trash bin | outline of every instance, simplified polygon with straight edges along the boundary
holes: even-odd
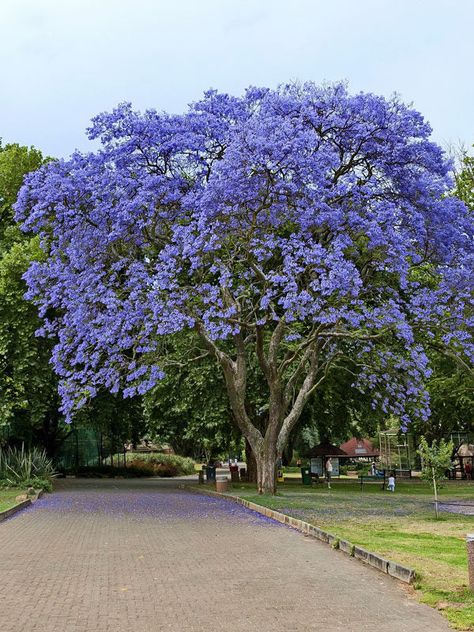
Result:
[[[245,482],[247,481],[247,472],[245,467],[241,467],[239,471],[240,477],[240,481]]]
[[[229,481],[227,477],[228,476],[224,476],[220,475],[221,476],[217,476],[216,483],[216,491],[222,493],[224,493],[228,491],[229,487]]]
[[[302,467],[301,469],[302,481],[303,485],[310,485],[312,484],[311,471],[309,466],[305,467]]]
[[[208,465],[207,467],[206,465],[206,480],[208,483],[211,482],[215,482],[216,480],[216,467],[212,465]]]
[[[231,482],[234,482],[238,483],[239,481],[239,468],[237,464],[234,464],[229,466],[229,468],[231,476]]]

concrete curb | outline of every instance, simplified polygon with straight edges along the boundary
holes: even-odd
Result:
[[[19,512],[28,506],[32,504],[31,499],[27,499],[8,509],[0,512],[0,522],[6,519]]]
[[[33,497],[20,502],[12,507],[0,513],[0,522],[3,521],[21,511],[25,508],[36,502],[40,498],[44,495],[44,490],[39,490],[37,494]]]
[[[322,529],[304,521],[246,500],[240,497],[199,488],[191,487],[185,487],[192,492],[233,501],[249,509],[293,528],[309,536],[329,544],[334,548],[369,565],[374,568],[403,582],[410,584],[416,579],[414,570],[382,557],[355,545],[346,540],[339,539],[334,535]]]

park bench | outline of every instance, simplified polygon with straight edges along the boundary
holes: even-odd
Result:
[[[381,470],[380,474],[372,475],[367,475],[363,474],[359,475],[360,485],[362,491],[364,482],[372,482],[374,481],[382,483],[381,488],[383,490],[385,489],[386,481],[386,470]]]

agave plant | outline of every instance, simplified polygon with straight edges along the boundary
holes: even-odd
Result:
[[[9,448],[0,448],[0,479],[2,479],[11,485],[17,485],[36,478],[48,480],[54,476],[54,469],[52,461],[47,457],[46,452],[35,447],[28,450],[22,445],[20,449],[7,447]]]

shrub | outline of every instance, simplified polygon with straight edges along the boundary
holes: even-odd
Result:
[[[154,464],[137,458],[131,461],[127,461],[127,470],[137,474],[137,476],[156,476]]]
[[[170,455],[158,453],[143,453],[127,453],[127,462],[126,466],[117,466],[109,464],[105,464],[101,466],[87,466],[78,468],[76,475],[83,477],[107,477],[122,476],[127,478],[152,476],[169,477],[191,474],[195,473],[194,462],[192,459],[175,455]]]
[[[143,475],[164,477],[172,477],[177,476],[181,473],[179,468],[171,462],[167,463],[156,462],[155,460],[146,460],[136,457],[132,461],[128,462],[127,469],[131,467],[135,470],[139,470]]]
[[[21,449],[11,448],[0,448],[0,480],[1,480],[12,486],[35,486],[30,482],[35,481],[49,482],[54,477],[55,473],[54,467],[52,462],[47,456],[45,451],[37,448],[33,448],[27,451],[22,445]]]
[[[190,458],[177,455],[173,455],[158,453],[143,453],[131,452],[127,454],[127,464],[138,461],[149,463],[156,465],[162,466],[162,471],[174,471],[173,468],[175,469],[175,473],[169,474],[164,474],[164,476],[173,476],[194,474],[195,470],[194,466],[195,464],[194,460]]]
[[[37,477],[23,481],[22,482],[22,486],[34,488],[32,489],[36,490],[42,490],[47,492],[51,492],[53,488],[51,479],[38,478]]]

